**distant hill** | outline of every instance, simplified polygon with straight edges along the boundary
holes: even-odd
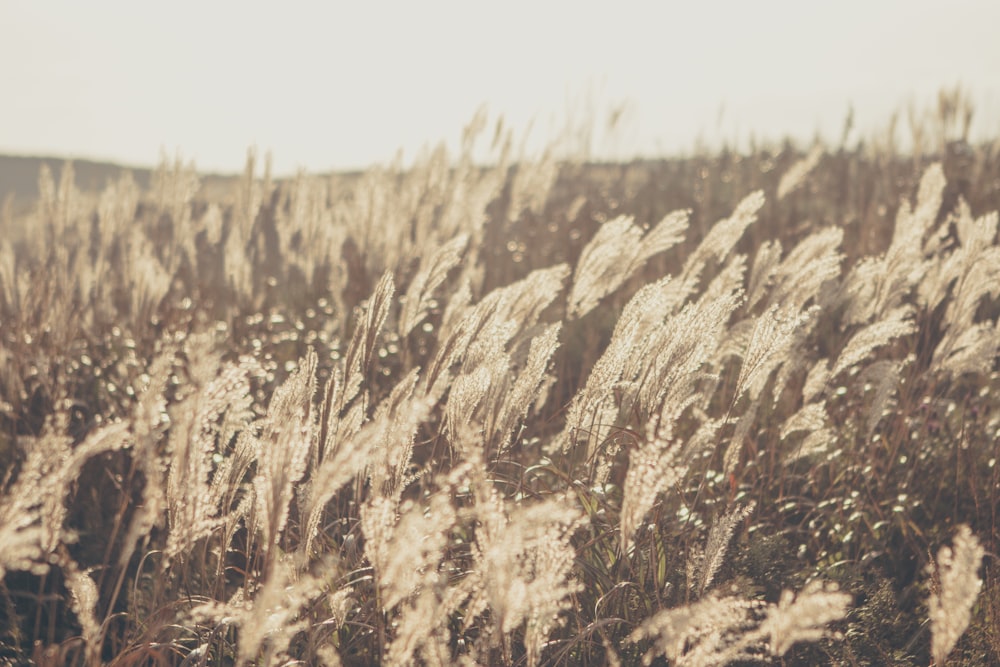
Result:
[[[13,193],[19,203],[29,201],[38,196],[38,177],[42,165],[47,164],[57,182],[66,159],[54,157],[27,157],[0,155],[0,202]],[[144,168],[130,168],[111,163],[82,160],[72,160],[76,185],[79,189],[87,191],[100,191],[110,181],[116,179],[125,171],[131,171],[138,184],[142,187],[148,187],[152,170]]]
[[[0,155],[0,205],[13,193],[17,207],[26,205],[38,196],[38,178],[41,166],[47,164],[57,182],[67,159],[58,157],[29,157]],[[72,159],[76,187],[84,191],[100,191],[111,181],[116,180],[124,171],[130,171],[140,187],[148,189],[153,169],[141,167],[130,167],[108,162],[98,162],[81,159]],[[203,189],[218,194],[227,190],[239,178],[233,175],[203,174],[202,179]]]

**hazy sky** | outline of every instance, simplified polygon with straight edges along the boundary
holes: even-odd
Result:
[[[424,145],[444,139],[455,144],[464,125],[483,102],[518,128],[535,119],[532,136],[540,141],[595,108],[602,123],[608,109],[627,102],[621,132],[614,140],[596,140],[595,151],[619,157],[690,150],[699,135],[710,141],[791,135],[807,139],[818,129],[836,138],[851,102],[859,128],[880,126],[909,99],[927,105],[941,86],[963,83],[979,103],[975,128],[988,136],[1000,136],[1000,1],[895,0],[680,2],[378,2],[239,2],[0,1],[0,152],[114,159],[136,165],[156,163],[161,149],[179,152],[205,170],[239,170],[249,145],[272,150],[278,172],[354,167],[389,160],[400,147],[409,159]]]

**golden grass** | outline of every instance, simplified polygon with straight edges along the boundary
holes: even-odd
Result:
[[[706,665],[739,662],[913,664],[1000,661],[996,442],[1000,429],[997,395],[1000,165],[995,146],[972,147],[974,166],[956,172],[944,155],[790,149],[601,168],[543,160],[511,162],[509,140],[498,142],[495,168],[476,167],[471,129],[457,159],[439,150],[408,170],[392,165],[349,182],[303,175],[285,184],[256,176],[253,159],[229,206],[201,202],[195,174],[179,164],[161,166],[148,193],[123,177],[92,202],[74,189],[69,166],[58,183],[43,172],[38,205],[0,245],[0,451],[8,471],[0,498],[1,650],[8,660],[53,664],[650,664]]]

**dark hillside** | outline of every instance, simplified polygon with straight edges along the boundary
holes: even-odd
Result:
[[[13,193],[18,203],[30,201],[37,196],[39,172],[43,164],[47,165],[54,175],[58,175],[66,161],[63,157],[32,157],[0,155],[0,201]],[[139,186],[146,189],[149,184],[152,170],[147,168],[131,168],[112,163],[83,160],[73,160],[76,187],[84,191],[101,191],[108,181],[116,178],[124,171],[130,170]]]

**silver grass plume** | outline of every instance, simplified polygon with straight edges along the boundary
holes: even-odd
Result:
[[[102,625],[98,620],[97,615],[100,596],[96,584],[89,571],[81,571],[78,564],[64,552],[59,559],[60,568],[65,575],[65,584],[69,594],[69,605],[80,623],[86,658],[89,664],[101,664]]]
[[[438,344],[437,351],[425,374],[425,389],[434,393],[443,392],[449,385],[452,367],[462,360],[471,342],[476,336],[494,317],[498,302],[497,298],[487,298],[471,306],[472,296],[467,283],[462,285],[454,295],[445,311],[443,321],[438,333]]]
[[[285,555],[271,559],[268,573],[249,597],[240,588],[226,603],[213,600],[201,602],[186,613],[190,622],[212,628],[238,627],[236,665],[241,666],[253,664],[284,664],[287,660],[285,653],[295,636],[309,627],[301,611],[320,598],[330,598],[326,593],[327,582],[326,575],[315,575],[302,572],[300,565],[293,556]]]
[[[727,447],[723,459],[723,471],[728,476],[735,472],[741,456],[745,442],[749,439],[752,428],[755,422],[758,409],[760,405],[760,400],[752,400],[746,410],[736,421],[733,434]],[[690,441],[685,449],[693,453],[700,450],[692,448],[692,444]],[[714,441],[710,441],[705,445],[715,445]]]
[[[452,658],[451,642],[452,636],[442,619],[446,622],[457,609],[457,605],[449,604],[441,599],[433,590],[423,589],[410,603],[401,605],[398,612],[393,619],[393,636],[385,650],[384,664],[390,667],[400,667],[417,664],[433,667],[449,667],[454,664],[463,664],[463,659],[469,656],[459,656],[457,662]]]
[[[808,175],[819,163],[825,152],[822,144],[817,143],[810,151],[807,155],[796,162],[785,172],[780,180],[777,191],[777,196],[778,200],[784,199],[789,194],[800,186],[806,179]]]
[[[748,282],[746,309],[751,310],[768,295],[773,284],[775,275],[781,260],[782,250],[782,243],[778,240],[773,240],[762,243],[755,254],[753,263]]]
[[[550,326],[532,340],[523,363],[519,369],[504,349],[505,344],[519,329],[513,322],[505,322],[481,331],[468,347],[462,371],[452,383],[446,409],[446,429],[454,437],[457,427],[470,422],[480,425],[490,451],[497,455],[502,454],[510,444],[516,424],[526,416],[532,404],[538,400],[544,385],[548,363],[558,344],[559,323]]]
[[[361,388],[365,376],[371,365],[376,345],[389,313],[395,288],[391,271],[382,275],[369,300],[361,321],[356,324],[350,343],[345,354],[344,369],[345,384],[344,389],[344,403],[353,399]]]
[[[51,557],[61,545],[73,541],[75,537],[64,529],[64,522],[67,515],[66,498],[87,461],[100,454],[123,449],[130,444],[131,438],[126,424],[122,422],[110,424],[95,431],[75,447],[66,432],[68,428],[68,414],[62,411],[47,420],[42,435],[25,442],[28,455],[16,480],[0,501],[0,576],[11,570],[25,570],[40,575],[48,571]]]
[[[287,204],[273,209],[274,223],[279,239],[280,270],[288,277],[292,269],[297,268],[310,284],[315,284],[321,267],[326,266],[329,270],[328,280],[331,288],[331,294],[339,294],[347,282],[346,269],[338,259],[347,236],[346,225],[337,224],[328,203],[330,196],[330,184],[328,180],[309,176],[300,172],[288,186]]]
[[[909,306],[902,306],[889,312],[880,320],[863,328],[854,334],[844,347],[830,372],[830,377],[835,377],[844,371],[852,368],[869,357],[875,350],[890,343],[893,339],[909,335],[916,331],[916,325],[912,319],[913,309]]]
[[[128,278],[130,302],[130,315],[136,323],[148,323],[169,290],[172,275],[158,258],[152,242],[141,229],[135,229],[129,236],[128,250],[123,271]]]
[[[411,282],[406,294],[399,324],[399,333],[401,337],[407,336],[426,316],[432,306],[434,293],[447,277],[448,273],[461,261],[462,255],[469,242],[469,234],[461,234],[440,247],[434,254],[421,261],[421,268]]]
[[[310,556],[324,517],[326,505],[342,487],[360,475],[371,475],[373,487],[379,495],[396,498],[402,490],[401,486],[408,480],[407,474],[414,433],[431,408],[431,401],[423,396],[413,396],[409,394],[413,389],[413,375],[400,384],[404,391],[396,391],[382,403],[372,419],[366,423],[342,424],[336,445],[312,473],[302,500],[301,512],[305,522],[300,550]]]
[[[781,427],[779,437],[783,440],[787,439],[791,434],[798,432],[812,432],[825,428],[828,423],[828,416],[824,403],[812,403],[804,406],[798,411],[785,420]]]
[[[226,237],[223,260],[224,271],[227,284],[234,294],[238,303],[255,305],[254,286],[254,269],[252,260],[248,255],[247,247],[249,242],[240,225],[233,225]]]
[[[915,240],[919,249],[920,242],[932,226],[941,208],[946,182],[942,163],[933,163],[926,168],[919,183],[915,205],[911,207],[908,202],[903,201],[897,215],[892,244],[899,247],[912,244]]]
[[[939,273],[933,282],[936,288],[933,293],[924,296],[933,307],[948,294],[952,295],[944,314],[945,331],[934,352],[934,369],[957,375],[975,369],[977,355],[980,360],[994,358],[999,340],[993,322],[975,322],[980,303],[987,298],[996,299],[1000,292],[1000,246],[995,244],[999,217],[996,212],[974,220],[965,202],[961,202],[955,221],[960,243],[959,247],[942,261]]]
[[[306,473],[316,420],[313,399],[317,387],[316,372],[319,358],[311,348],[308,355],[300,361],[297,368],[273,393],[266,415],[260,425],[260,435],[257,441],[257,473],[253,480],[256,503],[256,517],[260,524],[266,550],[276,548],[287,521],[296,486]]]
[[[22,303],[26,300],[29,284],[27,272],[18,270],[18,258],[13,245],[8,238],[0,239],[0,305],[6,313],[19,313],[22,307]]]
[[[967,373],[978,374],[984,372],[984,364],[1000,355],[1000,317],[995,323],[985,322],[972,325],[955,335],[950,335],[954,328],[950,329],[942,341],[935,350],[932,366],[937,371],[955,376]]]
[[[736,507],[716,520],[709,532],[704,549],[698,551],[692,561],[691,569],[695,576],[690,582],[691,587],[699,597],[703,596],[713,581],[724,560],[727,549],[737,525],[749,517],[755,508],[755,502]]]
[[[463,319],[468,313],[473,300],[471,283],[469,276],[464,276],[459,282],[457,288],[452,291],[443,310],[441,324],[438,330],[438,337],[439,341],[453,336],[455,331],[459,329]],[[467,272],[469,268],[468,261],[464,265]]]
[[[382,431],[376,431],[378,438],[369,455],[366,468],[370,484],[375,493],[398,498],[402,491],[414,478],[410,470],[413,446],[418,428],[436,402],[436,398],[419,392],[417,369],[414,369],[395,386],[389,397],[380,403],[372,421],[381,424]]]
[[[689,667],[722,666],[738,660],[752,659],[753,655],[744,638],[755,626],[754,615],[763,604],[733,596],[722,596],[712,593],[698,601],[678,608],[661,611],[645,621],[629,635],[628,641],[635,643],[645,640],[652,640],[652,644],[642,658],[643,665],[649,666],[657,656],[665,656],[673,665]]]
[[[581,317],[594,309],[602,298],[615,291],[642,267],[649,258],[667,250],[683,240],[687,228],[690,211],[682,210],[666,215],[656,227],[644,234],[642,229],[634,224],[634,218],[621,216],[603,224],[583,250],[574,273],[573,284],[568,300],[568,315],[571,319]]]
[[[544,152],[542,156],[535,160],[523,160],[517,166],[511,184],[510,204],[508,213],[510,222],[516,220],[525,210],[540,214],[548,198],[549,191],[555,183],[559,172],[559,164],[553,148],[549,147]]]
[[[500,365],[505,367],[501,371],[505,373],[510,363],[510,358],[507,350],[516,336],[521,332],[521,327],[517,321],[512,319],[500,319],[492,317],[476,334],[467,347],[461,365],[461,370],[465,373],[481,366]]]
[[[807,372],[802,391],[803,401],[807,403],[811,402],[823,394],[826,389],[831,377],[829,366],[829,359],[823,358],[814,363]]]
[[[468,585],[473,576],[451,582],[447,573],[446,553],[450,531],[460,518],[451,500],[458,486],[468,483],[467,464],[461,464],[438,480],[439,488],[425,504],[406,501],[395,513],[381,512],[385,518],[399,517],[395,524],[368,526],[379,543],[372,547],[369,557],[378,561],[375,567],[382,596],[382,607],[393,614],[394,635],[386,650],[386,665],[409,665],[418,653],[426,664],[451,665],[449,623],[473,590]]]
[[[812,307],[807,312],[808,318],[793,334],[782,361],[778,367],[772,387],[772,406],[777,407],[780,402],[785,391],[795,378],[800,377],[801,372],[808,372],[811,352],[809,338],[819,321],[820,307]]]
[[[849,304],[844,320],[854,324],[868,323],[897,308],[926,274],[931,263],[925,260],[922,249],[924,236],[933,224],[941,205],[945,181],[941,164],[933,164],[925,171],[919,186],[916,205],[912,207],[904,200],[899,209],[891,245],[882,257],[863,259],[855,265],[844,282],[841,298]]]
[[[455,316],[451,328],[443,326],[438,339],[443,341],[426,375],[425,386],[430,393],[444,392],[451,367],[461,362],[461,371],[465,374],[474,373],[479,365],[488,360],[493,368],[498,368],[507,362],[506,351],[515,347],[533,333],[542,313],[559,295],[570,270],[565,263],[534,271],[523,279],[505,287],[493,290],[478,303],[464,308],[464,314]]]
[[[828,227],[812,234],[796,245],[774,270],[774,287],[770,294],[769,303],[801,311],[807,302],[819,303],[821,296],[821,288],[828,283],[832,284],[841,275],[841,264],[844,258],[839,248],[843,240],[844,232],[842,228]]]
[[[569,605],[567,598],[579,590],[582,586],[569,578],[575,555],[570,539],[583,520],[579,510],[565,498],[556,498],[501,510],[501,515],[492,519],[492,525],[477,533],[477,576],[481,582],[486,603],[496,616],[499,631],[506,636],[525,623],[525,646],[528,664],[533,667],[539,663],[543,643],[558,625],[560,616]],[[486,507],[487,514],[493,511]]]
[[[538,322],[542,313],[559,295],[563,291],[566,278],[569,276],[570,270],[567,264],[559,264],[549,267],[533,271],[523,279],[506,287],[494,291],[498,296],[497,310],[494,316],[496,320],[510,320],[519,323],[522,331],[527,330]]]
[[[982,279],[996,271],[997,253],[996,239],[998,220],[997,212],[974,218],[966,202],[960,198],[956,209],[942,223],[939,235],[947,235],[949,228],[954,227],[958,241],[957,247],[950,251],[938,250],[937,261],[930,266],[927,278],[921,282],[918,291],[920,303],[929,309],[937,308],[940,303],[950,296],[951,300],[946,310],[946,321],[950,324],[971,324],[978,299],[982,294],[995,292],[996,288],[991,284],[983,284]]]
[[[159,210],[168,212],[174,229],[171,240],[161,250],[167,275],[175,275],[185,259],[193,265],[197,262],[197,252],[195,242],[199,230],[192,218],[192,201],[201,186],[193,164],[185,165],[178,154],[171,166],[164,157],[159,168],[153,173],[152,184],[154,200]]]
[[[561,328],[561,322],[547,327],[541,334],[532,340],[527,359],[523,367],[518,372],[503,401],[498,403],[496,415],[488,431],[493,442],[498,456],[504,454],[511,442],[512,434],[519,421],[526,417],[531,406],[539,399],[544,383],[549,362],[559,344],[558,335]]]
[[[702,301],[714,300],[728,294],[739,293],[741,300],[745,291],[744,287],[747,257],[743,254],[734,254],[729,257],[720,271],[709,283],[699,298]]]
[[[490,367],[486,365],[481,365],[471,372],[459,374],[452,382],[445,408],[445,429],[448,434],[453,447],[464,442],[458,435],[478,413],[480,406],[489,392],[492,375]]]
[[[650,665],[655,657],[663,655],[677,665],[718,666],[741,660],[760,660],[762,650],[776,657],[784,655],[794,643],[801,641],[816,641],[831,634],[826,626],[844,617],[851,600],[850,596],[821,581],[813,581],[797,594],[787,590],[783,592],[779,604],[767,604],[734,596],[722,596],[715,592],[689,605],[660,612],[644,622],[628,638],[632,643],[651,638],[653,644],[643,657],[643,664]]]
[[[805,435],[799,443],[789,449],[783,460],[786,465],[798,460],[826,452],[831,444],[836,441],[836,432],[830,425],[824,402],[806,404],[797,412],[788,418],[781,427],[780,437],[783,442],[793,434],[805,431]]]
[[[624,308],[618,320],[608,346],[592,368],[584,387],[573,399],[567,413],[564,432],[554,441],[553,447],[567,453],[581,439],[588,443],[587,460],[595,455],[597,445],[604,441],[617,416],[618,409],[613,390],[621,379],[622,373],[638,342],[651,333],[668,313],[670,309],[666,291],[670,278],[664,278],[640,288]]]
[[[155,357],[137,384],[136,391],[138,400],[131,416],[134,443],[132,457],[146,479],[142,492],[142,502],[138,503],[130,521],[119,557],[119,565],[125,567],[132,555],[137,541],[150,532],[154,526],[162,525],[167,516],[168,497],[166,472],[169,468],[169,456],[161,451],[159,446],[170,424],[165,393],[169,384],[176,358],[176,350],[168,346]]]
[[[874,387],[874,395],[871,400],[866,423],[867,438],[871,438],[875,430],[882,418],[888,415],[893,402],[893,398],[900,383],[902,368],[913,361],[912,355],[905,360],[881,360],[872,363],[863,371],[859,379],[863,383],[872,383]]]
[[[648,513],[652,509],[659,494],[677,484],[687,473],[688,467],[681,459],[681,447],[679,443],[664,437],[651,429],[646,439],[630,455],[628,468],[623,486],[623,496],[620,520],[620,546],[623,554],[628,553],[634,536]]]
[[[932,638],[932,656],[936,665],[943,665],[947,657],[969,624],[973,607],[983,583],[978,574],[985,551],[968,526],[963,524],[958,527],[951,547],[945,545],[938,551],[936,567],[929,569],[934,578],[929,604]]]
[[[813,642],[830,635],[827,625],[843,618],[846,614],[851,601],[851,595],[839,591],[835,585],[818,580],[814,580],[797,593],[787,590],[783,591],[777,605],[768,605],[766,617],[759,627],[759,634],[766,638],[769,653],[773,656],[783,656],[794,644],[802,641]]]
[[[452,313],[447,313],[439,335],[439,340],[445,341],[439,348],[437,356],[428,374],[436,378],[440,372],[463,357],[468,346],[481,332],[506,322],[518,323],[511,332],[529,331],[538,323],[540,315],[562,292],[570,268],[565,263],[536,270],[523,279],[509,285],[492,290],[474,305],[464,305],[464,289],[461,301]]]
[[[836,443],[837,437],[836,431],[829,427],[810,432],[795,448],[789,450],[782,460],[784,465],[789,465],[799,460],[825,454],[829,457],[836,455],[838,450],[831,451],[831,445]]]
[[[446,549],[448,532],[456,522],[456,512],[448,496],[440,493],[433,496],[428,503],[417,504],[408,500],[397,507],[395,499],[376,496],[363,506],[361,514],[361,526],[365,539],[365,555],[374,568],[380,592],[382,610],[391,611],[425,587],[436,587],[440,576],[437,570]]]
[[[687,259],[678,281],[678,286],[682,286],[687,290],[693,291],[707,263],[712,260],[719,262],[725,261],[747,228],[757,220],[757,216],[765,201],[763,191],[758,190],[746,196],[736,207],[732,215],[717,222],[709,231],[698,246]],[[688,292],[680,295],[680,303],[687,297]]]
[[[478,332],[475,339],[469,344],[458,375],[453,382],[446,406],[446,429],[453,441],[458,428],[467,424],[480,432],[486,440],[484,444],[488,447],[497,412],[504,401],[510,384],[511,359],[505,348],[511,337],[517,334],[518,326],[514,321],[494,322]]]
[[[818,307],[802,313],[789,308],[781,308],[774,306],[756,319],[749,343],[742,361],[734,400],[738,400],[743,394],[749,394],[751,400],[756,400],[760,395],[768,378],[776,367],[785,362],[789,355],[790,349],[795,340],[795,333],[816,317]]]
[[[725,287],[729,290],[714,297],[707,293],[695,303],[687,305],[678,313],[670,317],[636,345],[623,370],[622,379],[636,383],[636,406],[641,414],[667,427],[680,416],[688,405],[694,405],[702,398],[699,383],[713,374],[710,363],[726,331],[726,324],[742,299],[742,290],[737,283],[726,281]]]

